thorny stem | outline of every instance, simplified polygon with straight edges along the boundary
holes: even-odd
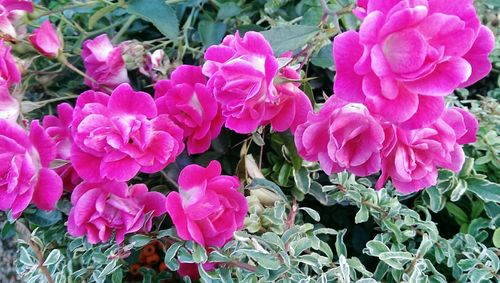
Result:
[[[22,223],[18,221],[15,224],[16,230],[18,234],[29,246],[35,253],[38,261],[38,267],[40,270],[44,275],[49,283],[54,283],[54,280],[53,280],[49,271],[46,266],[42,265],[45,261],[45,259],[42,251],[38,245],[33,241],[31,239],[31,231]]]
[[[289,216],[288,214],[287,225],[288,229],[292,228],[294,226],[295,220],[296,215],[298,211],[298,205],[297,200],[298,199],[294,198],[293,204],[290,211]]]
[[[64,55],[62,55],[58,57],[59,61],[67,67],[78,74],[94,83],[99,84],[95,79],[89,76],[70,63]],[[101,84],[100,85],[101,87],[107,91],[111,92],[112,90],[109,88]]]

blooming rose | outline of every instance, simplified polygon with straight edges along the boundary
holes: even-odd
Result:
[[[0,39],[0,85],[5,85],[9,88],[12,84],[19,83],[21,79],[21,76],[14,58],[11,53],[11,47],[4,45],[4,41]]]
[[[56,158],[66,161],[70,161],[72,143],[71,130],[70,128],[73,117],[73,109],[68,103],[62,103],[57,106],[58,117],[51,115],[44,116],[43,121],[43,126],[48,134],[55,143],[57,151]],[[55,169],[55,170],[61,177],[63,181],[63,186],[65,190],[72,191],[75,186],[79,184],[82,180],[73,167],[71,163],[69,163]]]
[[[5,211],[10,209],[13,217],[18,218],[31,202],[39,208],[45,210],[53,210],[62,193],[62,183],[60,177],[52,170],[48,168],[55,155],[55,147],[53,143],[36,120],[31,123],[30,131],[29,135],[18,125],[13,122],[2,119],[0,119],[0,166],[0,210]]]
[[[17,121],[20,111],[20,107],[19,103],[15,98],[10,95],[8,88],[5,84],[5,83],[0,82],[0,119],[4,119],[13,123]]]
[[[167,115],[157,115],[157,109],[153,99],[149,94],[142,92],[136,92],[127,84],[122,84],[114,90],[110,96],[102,92],[88,91],[81,94],[77,100],[71,125],[72,135],[74,143],[71,149],[71,161],[78,174],[86,181],[97,182],[104,178],[117,181],[127,181],[133,178],[138,172],[153,173],[160,171],[180,154],[184,147],[182,142],[183,134],[182,130],[172,122]]]
[[[205,247],[212,246],[220,247],[233,237],[233,233],[237,230],[242,228],[244,219],[248,209],[247,203],[243,194],[238,191],[240,184],[238,179],[234,176],[221,175],[221,164],[217,161],[211,161],[207,168],[196,165],[190,165],[186,167],[180,172],[179,179],[180,192],[172,192],[167,195],[166,205],[167,211],[173,221],[178,233],[179,237],[185,240],[192,240]]]
[[[355,13],[364,18],[359,32],[350,31],[337,36],[334,41],[333,53],[337,72],[334,88],[336,95],[347,101],[365,103],[370,110],[403,127],[411,129],[429,126],[440,117],[444,109],[444,97],[458,87],[466,87],[484,77],[492,68],[487,56],[494,46],[494,38],[492,32],[486,27],[481,25],[471,0],[455,1],[433,0],[406,1],[394,0],[382,1],[378,0],[357,1],[360,6]]]
[[[298,125],[300,117],[305,118],[305,114],[296,119],[294,115],[296,110],[302,107],[310,108],[309,101],[304,105],[295,105],[296,102],[301,103],[305,102],[302,96],[307,97],[293,84],[286,84],[279,89],[280,80],[286,79],[291,70],[285,71],[285,78],[280,78],[279,65],[270,45],[260,33],[254,32],[247,32],[242,39],[238,33],[226,36],[221,45],[211,46],[205,53],[206,62],[203,67],[203,74],[209,77],[208,86],[212,89],[217,101],[221,104],[222,114],[226,120],[225,126],[239,133],[250,133],[254,131],[260,126],[269,124],[279,111],[281,115],[277,116],[274,123],[282,132],[289,127]],[[291,108],[289,112],[279,110]]]
[[[29,38],[30,41],[35,49],[36,49],[43,55],[50,58],[54,58],[58,56],[61,48],[61,42],[57,33],[54,27],[48,19],[41,24],[40,28],[36,29],[33,33]]]
[[[413,130],[405,130],[389,124],[385,124],[385,132],[386,138],[382,152],[382,173],[376,185],[376,188],[381,188],[387,179],[390,177],[395,188],[399,191],[405,194],[421,190],[425,188],[436,184],[438,175],[437,168],[442,167],[456,172],[460,171],[464,161],[464,154],[462,148],[457,142],[457,136],[453,128],[442,119],[438,119],[432,126],[425,128]]]
[[[5,35],[13,39],[14,39],[18,36],[15,23],[17,19],[22,15],[21,12],[33,12],[33,4],[31,0],[0,0],[0,32]]]
[[[477,133],[479,126],[479,124],[477,120],[470,112],[465,109],[456,107],[452,107],[445,110],[442,118],[446,123],[452,127],[455,132],[457,140],[457,143],[462,145],[465,144],[473,143],[477,141]]]
[[[300,156],[309,161],[319,161],[322,168],[327,174],[347,170],[359,176],[366,176],[375,173],[380,169],[381,159],[380,152],[384,138],[384,133],[381,125],[362,104],[348,103],[332,96],[326,103],[322,109],[317,115],[310,113],[307,122],[299,126],[295,134],[295,142]]]
[[[122,52],[119,47],[114,48],[111,42],[106,34],[103,34],[92,40],[86,40],[83,44],[82,57],[86,70],[86,74],[95,80],[96,82],[86,79],[85,84],[96,90],[102,89],[102,86],[113,88],[123,83],[128,83],[129,80],[124,60],[123,61]]]
[[[184,130],[184,137],[187,138],[187,149],[190,154],[202,153],[209,149],[212,140],[218,136],[224,122],[217,102],[210,91],[206,86],[206,80],[201,71],[201,67],[193,66],[183,65],[178,67],[171,75],[170,80],[162,80],[155,84],[155,98],[159,114],[168,114],[171,119],[180,127]]]
[[[118,244],[123,242],[125,234],[136,232],[140,230],[148,232],[152,229],[152,217],[158,217],[165,213],[165,206],[164,208],[165,197],[161,193],[155,192],[148,192],[148,188],[143,184],[137,184],[130,187],[124,182],[116,182],[94,183],[83,182],[75,188],[71,196],[71,203],[74,205],[70,212],[68,222],[68,230],[69,234],[75,237],[87,236],[88,241],[93,244],[101,242],[107,242],[114,232]]]

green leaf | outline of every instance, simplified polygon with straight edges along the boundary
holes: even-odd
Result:
[[[329,43],[329,44],[322,47],[317,54],[315,54],[312,58],[311,63],[316,66],[323,68],[329,68],[333,66],[334,62],[333,63],[332,48],[332,43]]]
[[[355,223],[357,224],[365,222],[369,219],[369,210],[367,206],[365,205],[361,205],[360,208],[360,210],[356,213],[355,218]]]
[[[122,265],[117,265],[117,260],[112,260],[106,265],[99,276],[101,278],[105,278],[110,274],[112,273]]]
[[[243,253],[250,257],[257,262],[258,265],[266,269],[272,270],[276,270],[280,268],[281,266],[280,262],[278,260],[274,255],[256,251],[254,250],[240,250],[237,252]]]
[[[320,220],[320,214],[314,210],[310,208],[306,207],[302,207],[298,209],[305,211],[314,221],[319,222]]]
[[[45,266],[49,266],[57,263],[60,259],[62,255],[59,249],[53,249],[49,254],[43,264]]]
[[[344,239],[343,239],[347,231],[345,228],[344,230],[338,231],[338,232],[335,244],[336,251],[338,256],[342,255],[347,256],[347,248],[345,244],[344,243]]]
[[[207,261],[208,257],[205,249],[201,246],[195,243],[193,246],[193,254],[192,252],[193,260],[197,263],[204,263]]]
[[[179,249],[182,247],[183,243],[179,242],[175,242],[177,243],[173,243],[168,249],[165,254],[164,261],[168,268],[174,271],[178,269],[179,268],[179,264],[177,260],[173,258],[176,256],[176,255]]]
[[[32,223],[40,227],[48,227],[53,225],[58,222],[62,219],[62,214],[60,211],[56,210],[50,211],[46,211],[37,209],[34,213],[25,213],[24,215],[27,220]]]
[[[458,224],[463,224],[468,223],[469,219],[466,213],[459,207],[455,204],[450,202],[448,202],[445,207],[450,214],[454,216]]]
[[[270,30],[261,32],[270,43],[274,51],[275,55],[280,55],[285,52],[289,51],[293,51],[306,45],[320,30],[315,26],[297,25],[292,25],[288,26],[272,28]]]
[[[103,17],[110,13],[118,7],[120,6],[116,5],[106,5],[106,6],[100,9],[93,14],[89,19],[89,24],[88,22],[89,28],[89,29],[93,29],[96,23]]]
[[[297,188],[302,192],[306,195],[309,191],[311,183],[311,179],[309,175],[309,173],[307,169],[301,166],[298,170],[294,169],[293,174]]]
[[[249,190],[264,188],[270,190],[278,195],[283,200],[288,203],[288,199],[279,186],[272,182],[266,179],[261,179],[255,178],[257,179],[253,179],[251,183],[245,188]]]
[[[223,20],[229,18],[239,15],[241,11],[241,9],[239,5],[233,2],[228,2],[226,3],[222,3],[219,8],[217,15],[217,19],[219,20]]]
[[[164,35],[168,38],[172,40],[177,39],[179,32],[179,22],[176,15],[175,11],[163,0],[132,0],[128,5],[128,12],[135,15],[140,17],[145,20],[150,22]]]
[[[470,192],[474,193],[479,198],[486,202],[493,202],[500,203],[500,185],[489,181],[484,179],[472,178],[467,178],[467,182]]]
[[[11,223],[7,221],[5,221],[1,231],[1,239],[5,240],[6,239],[14,237],[16,235],[15,224],[16,223]]]
[[[496,246],[494,247],[500,248],[500,228],[497,228],[494,233],[493,236],[493,244]]]
[[[150,236],[139,234],[135,235],[133,235],[129,240],[130,243],[134,243],[134,246],[137,247],[142,247],[148,244],[152,241],[152,238]]]
[[[202,20],[198,25],[198,30],[203,46],[207,48],[212,45],[219,44],[222,40],[225,34],[226,30],[226,25],[222,22],[218,22]]]
[[[378,256],[382,253],[387,252],[391,251],[390,250],[383,242],[376,240],[370,240],[366,245],[370,255],[374,256]]]

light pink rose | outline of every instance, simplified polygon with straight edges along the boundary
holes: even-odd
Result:
[[[125,63],[122,56],[122,50],[118,47],[114,47],[106,34],[103,34],[91,40],[86,40],[83,44],[82,56],[87,75],[94,79],[97,83],[93,82],[89,80],[85,80],[85,84],[94,89],[101,90],[103,86],[114,88],[123,83],[128,83],[129,81]]]
[[[0,82],[0,119],[4,119],[15,124],[20,114],[20,106],[19,102],[15,98],[10,95],[8,88],[5,83]]]
[[[242,39],[238,33],[226,36],[221,44],[209,47],[205,54],[206,61],[203,67],[203,74],[209,77],[208,86],[212,89],[217,100],[221,105],[226,127],[240,133],[250,133],[254,131],[260,126],[264,126],[270,123],[277,127],[276,131],[284,131],[291,127],[295,127],[304,120],[306,111],[311,108],[310,103],[305,94],[293,83],[283,81],[290,77],[298,78],[292,69],[280,71],[278,61],[274,55],[271,46],[261,34],[256,32],[247,32]]]
[[[335,94],[347,101],[365,103],[371,111],[400,126],[409,129],[425,127],[430,125],[439,118],[444,110],[444,96],[453,92],[456,88],[470,85],[487,75],[492,68],[487,56],[494,46],[494,38],[492,32],[486,27],[481,25],[471,0],[448,1],[442,0],[425,0],[411,1],[389,0],[385,1],[373,0],[358,1],[360,7],[355,14],[364,18],[359,32],[350,31],[337,36],[334,41],[333,53],[337,72],[334,87]]]
[[[57,110],[58,116],[50,115],[43,116],[43,126],[48,134],[55,143],[57,151],[56,158],[69,162],[69,163],[55,169],[55,170],[61,177],[63,181],[63,186],[66,191],[72,191],[82,180],[75,170],[70,162],[72,141],[71,132],[71,125],[73,117],[73,109],[68,103],[62,103],[57,106]]]
[[[35,49],[36,49],[43,55],[50,58],[54,58],[58,56],[61,48],[61,42],[59,37],[54,27],[48,19],[41,24],[40,28],[36,29],[33,33],[29,38],[29,40]]]
[[[210,91],[206,86],[206,80],[201,71],[201,67],[195,66],[181,65],[171,75],[170,80],[161,80],[155,84],[155,100],[159,114],[167,114],[178,126],[184,130],[184,136],[187,140],[187,149],[189,154],[203,153],[209,149],[212,140],[218,136],[224,121],[218,104]]]
[[[54,144],[44,131],[37,120],[31,122],[30,132],[29,135],[18,125],[12,122],[0,118],[0,210],[5,211],[10,209],[13,217],[18,218],[31,202],[42,210],[53,210],[62,193],[62,183],[60,178],[49,166],[55,156],[55,148]]]
[[[376,185],[377,189],[381,188],[389,177],[397,190],[405,194],[415,192],[436,184],[438,175],[437,168],[442,167],[457,172],[461,170],[465,158],[462,148],[457,142],[457,137],[453,128],[440,118],[432,125],[426,128],[411,130],[404,130],[388,123],[385,126],[385,135],[386,137],[382,151],[382,173]]]
[[[182,142],[183,132],[167,115],[157,115],[157,109],[153,99],[148,93],[134,91],[129,84],[122,84],[109,95],[101,92],[89,91],[82,93],[77,100],[71,125],[72,135],[74,142],[71,151],[71,161],[78,174],[85,180],[95,182],[105,179],[120,181],[127,181],[133,178],[138,172],[153,173],[160,171],[167,165],[175,160],[185,147]]]
[[[295,142],[300,156],[309,161],[319,161],[322,168],[327,174],[347,170],[359,176],[367,176],[380,170],[381,160],[380,152],[384,138],[384,131],[380,124],[361,103],[347,103],[332,96],[318,114],[310,113],[307,122],[299,126],[295,134]]]
[[[12,39],[16,39],[19,35],[16,25],[17,20],[21,17],[24,12],[28,12],[29,13],[33,12],[33,5],[32,1],[28,0],[0,0],[0,32]],[[22,29],[25,30],[25,28]]]
[[[166,205],[167,211],[171,218],[177,230],[179,237],[185,240],[192,240],[205,247],[213,246],[221,247],[232,238],[235,231],[242,228],[244,219],[248,210],[248,206],[244,195],[238,191],[240,184],[239,180],[234,176],[221,175],[221,164],[217,161],[211,161],[207,168],[196,165],[189,165],[182,170],[179,177],[179,192],[172,192],[167,195]]]
[[[73,206],[70,212],[68,220],[68,230],[69,234],[75,237],[87,236],[88,242],[95,244],[101,242],[107,242],[114,233],[117,244],[123,243],[126,234],[132,233],[140,231],[149,232],[152,227],[152,218],[160,216],[165,213],[165,196],[157,192],[148,192],[148,188],[143,184],[137,184],[130,187],[124,182],[116,182],[94,183],[83,182],[75,188],[71,196],[71,202]]]
[[[5,45],[3,40],[0,40],[0,84],[9,87],[13,84],[19,83],[21,80],[21,75],[15,60],[11,53],[11,47]]]

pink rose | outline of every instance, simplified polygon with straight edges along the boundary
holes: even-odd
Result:
[[[61,48],[61,42],[59,37],[54,27],[48,19],[41,24],[40,28],[36,29],[33,33],[29,38],[30,41],[35,49],[36,49],[43,55],[50,58],[54,58],[58,56]]]
[[[15,124],[20,114],[20,107],[19,103],[15,98],[10,95],[8,88],[4,83],[0,82],[0,119],[4,119]]]
[[[442,118],[455,132],[458,144],[468,144],[473,143],[477,141],[477,133],[479,128],[479,124],[477,120],[470,112],[465,109],[456,107],[452,107],[445,110]]]
[[[167,165],[175,160],[185,147],[182,142],[183,132],[167,115],[157,115],[157,109],[153,99],[149,94],[142,92],[136,92],[127,84],[122,84],[109,95],[101,92],[89,91],[82,93],[77,100],[71,125],[72,135],[74,142],[71,151],[71,161],[75,169],[84,180],[92,182],[97,182],[105,178],[117,181],[127,181],[133,178],[138,172],[153,173],[160,171]]]
[[[311,109],[309,99],[305,105],[295,105],[295,103],[306,103],[307,96],[293,83],[281,82],[290,76],[297,77],[291,69],[279,72],[279,65],[270,45],[260,33],[254,32],[247,32],[242,39],[238,33],[226,36],[221,44],[208,48],[205,54],[206,61],[203,67],[203,74],[209,77],[208,86],[212,89],[217,101],[221,104],[222,114],[226,120],[225,126],[239,133],[250,133],[254,131],[260,126],[264,126],[270,123],[274,126],[278,127],[277,131],[283,131],[291,127],[296,127],[301,118],[305,118],[306,111],[295,111],[299,109]],[[290,109],[290,113],[280,109]]]
[[[159,50],[156,50],[152,53],[147,53],[145,56],[143,65],[139,68],[139,71],[146,76],[150,77],[153,81],[157,81],[160,76],[157,72],[162,72],[160,73],[166,72],[165,65],[164,67],[165,52],[161,49],[157,49]]]
[[[377,189],[381,188],[384,184],[386,180],[390,177],[394,186],[398,191],[406,194],[418,191],[436,184],[438,175],[437,168],[442,167],[459,173],[464,161],[464,154],[460,145],[456,142],[457,137],[453,128],[441,119],[440,119],[431,126],[426,128],[411,130],[404,130],[390,124],[385,124],[385,135],[386,137],[382,151],[382,173],[376,185]]]
[[[94,89],[99,90],[104,86],[111,88],[114,88],[123,83],[128,83],[129,81],[125,63],[122,56],[122,50],[118,47],[114,47],[106,34],[103,34],[91,40],[86,40],[83,44],[82,57],[86,70],[86,74],[95,80],[96,82],[85,80],[85,84]]]
[[[318,114],[310,114],[306,123],[299,126],[295,135],[295,142],[300,156],[309,161],[319,161],[322,168],[327,174],[347,170],[359,176],[367,176],[380,170],[381,160],[380,152],[384,138],[383,129],[379,123],[362,104],[348,103],[332,96]]]
[[[130,187],[124,182],[87,183],[83,182],[75,188],[71,196],[71,203],[74,205],[70,212],[68,222],[68,230],[69,234],[75,237],[87,236],[87,240],[93,244],[101,242],[107,242],[114,232],[117,244],[123,243],[126,234],[132,233],[140,231],[149,232],[152,227],[152,218],[160,216],[165,213],[165,196],[157,192],[148,192],[148,188],[143,184],[137,184]]]
[[[357,11],[358,16],[364,17],[359,33],[352,30],[335,37],[333,51],[337,72],[334,88],[335,94],[347,101],[364,103],[373,112],[402,127],[411,129],[429,126],[440,117],[444,109],[444,96],[449,94],[459,87],[467,87],[487,75],[492,68],[487,56],[494,46],[494,38],[492,32],[486,27],[481,25],[471,0],[457,1],[431,0],[408,1],[392,0],[384,1],[367,0],[358,2],[362,6]]]
[[[185,240],[192,240],[205,247],[212,246],[222,247],[228,241],[232,238],[235,231],[242,228],[244,219],[248,209],[247,203],[243,194],[238,191],[240,184],[239,180],[234,176],[221,175],[221,164],[217,161],[211,161],[207,168],[196,165],[190,165],[186,167],[180,172],[179,179],[180,192],[172,192],[167,195],[166,206],[168,214],[170,215],[177,230],[179,237]]]
[[[70,127],[73,119],[73,109],[68,103],[62,103],[57,106],[58,117],[51,115],[44,116],[43,121],[43,126],[48,134],[55,143],[57,151],[56,158],[70,162],[72,140]],[[82,180],[73,167],[71,163],[69,163],[55,169],[55,170],[61,177],[63,181],[63,186],[66,191],[72,191],[76,185],[78,185]]]
[[[18,218],[31,202],[42,210],[53,210],[62,193],[62,183],[60,178],[49,166],[55,156],[55,146],[39,124],[37,120],[32,121],[29,135],[18,125],[12,122],[0,118],[0,165],[0,206],[0,210],[5,211],[10,209],[14,218]]]
[[[218,136],[224,122],[217,102],[210,91],[206,86],[206,80],[201,71],[201,67],[193,66],[183,65],[178,67],[171,75],[171,80],[162,80],[155,84],[155,101],[160,114],[168,114],[171,119],[180,127],[184,130],[184,136],[187,140],[187,149],[189,154],[203,153],[209,149],[212,140]]]
[[[4,45],[4,41],[0,39],[0,84],[9,87],[13,84],[18,84],[21,80],[21,75],[19,71],[15,60],[11,53],[11,47]]]
[[[18,36],[18,32],[16,29],[16,23],[15,23],[23,12],[33,12],[33,5],[32,1],[28,0],[0,0],[0,32],[12,39],[16,39]]]

